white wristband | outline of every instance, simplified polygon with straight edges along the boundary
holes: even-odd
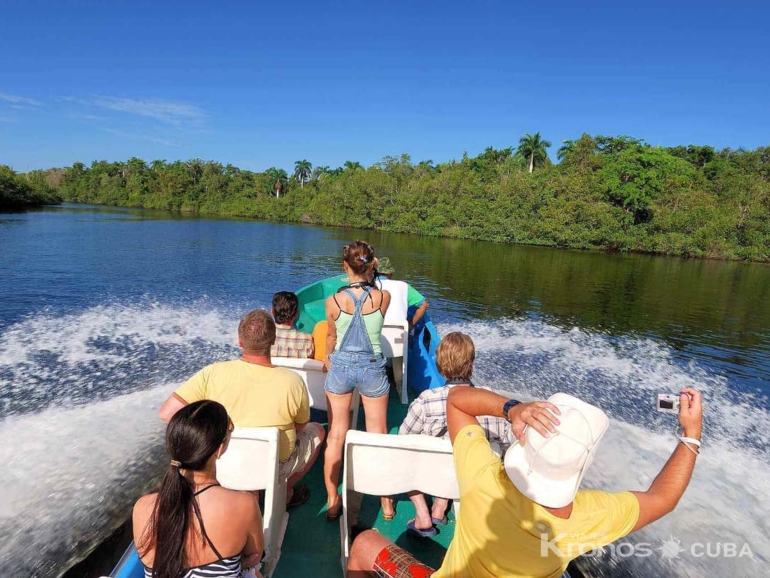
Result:
[[[701,446],[701,441],[697,439],[683,436],[678,438],[681,441],[687,443],[691,443],[698,447],[699,449]]]
[[[679,441],[690,451],[697,456],[700,452],[700,448],[701,444],[699,440],[693,438],[685,437],[681,437],[677,436]],[[692,447],[687,444],[691,443],[696,446],[697,446],[697,450],[692,448]]]

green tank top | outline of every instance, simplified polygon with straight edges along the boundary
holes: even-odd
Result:
[[[382,354],[380,338],[384,322],[384,318],[380,310],[377,310],[367,314],[363,314],[363,318],[372,347],[375,354]],[[340,310],[339,317],[335,320],[335,325],[337,332],[337,343],[340,344],[345,333],[350,325],[353,315]]]

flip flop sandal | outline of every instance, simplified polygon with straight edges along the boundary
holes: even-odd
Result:
[[[407,525],[407,533],[420,538],[426,538],[435,536],[438,533],[436,528],[432,526],[427,529],[421,529],[417,528],[415,524],[415,520],[410,520]]]
[[[342,514],[342,502],[341,497],[336,507],[328,508],[327,506],[326,516],[327,520],[336,520],[340,518]]]
[[[392,514],[388,514],[382,513],[382,519],[385,521],[392,521],[394,518],[396,514],[396,507],[394,502],[394,507],[393,512]]]
[[[446,515],[441,519],[433,517],[431,519],[433,524],[436,525],[444,525],[442,526],[448,525],[448,518]]]
[[[309,499],[310,495],[310,490],[306,484],[300,484],[296,486],[295,485],[291,500],[287,503],[286,507],[289,508],[293,507],[298,506],[305,503]]]

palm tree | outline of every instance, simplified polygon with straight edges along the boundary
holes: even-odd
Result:
[[[276,198],[279,198],[281,193],[283,189],[284,183],[287,178],[287,174],[285,170],[272,167],[265,171],[265,174],[269,177],[270,181],[274,183],[273,188]]]
[[[557,152],[557,157],[560,161],[570,154],[575,151],[576,145],[576,140],[562,140],[563,146],[560,147]]]
[[[535,166],[544,164],[547,158],[547,154],[546,149],[551,146],[550,141],[542,140],[539,132],[532,135],[526,133],[524,137],[520,138],[517,154],[528,160],[529,166],[529,172],[532,173]]]
[[[324,175],[330,172],[330,166],[318,166],[313,169],[311,176],[311,180],[315,181],[319,181]]]
[[[312,170],[312,164],[306,159],[295,161],[295,170],[293,175],[300,183],[303,188],[305,182],[310,179],[311,174]]]
[[[359,162],[355,161],[348,161],[350,160],[344,162],[344,169],[347,170],[354,170],[363,169],[363,167]]]
[[[197,185],[201,178],[203,173],[203,168],[204,164],[202,160],[197,158],[195,159],[191,159],[186,162],[188,173],[193,180],[193,184]]]

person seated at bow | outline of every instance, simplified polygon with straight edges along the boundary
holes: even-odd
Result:
[[[448,380],[444,386],[423,391],[410,405],[407,415],[399,429],[399,435],[418,434],[448,438],[447,413],[447,398],[452,388],[459,387],[474,387],[471,381],[475,357],[475,347],[471,337],[460,332],[452,332],[445,336],[437,347],[436,360],[438,370]],[[448,521],[446,515],[449,500],[439,497],[434,497],[431,510],[429,510],[424,494],[412,491],[409,495],[416,511],[416,518],[407,524],[407,532],[420,537],[434,536],[437,532],[435,525],[446,525]],[[509,422],[500,417],[484,416],[477,418],[488,440],[499,445],[504,452],[514,440]]]
[[[216,461],[227,449],[233,425],[224,407],[217,402],[205,400],[182,407],[171,419],[166,429],[166,449],[170,460],[158,490],[139,499],[133,508],[133,536],[146,578],[179,578],[183,576],[205,576],[213,578],[241,578],[242,569],[257,566],[260,562],[264,546],[262,518],[257,499],[251,493],[225,489],[218,484],[216,476]]]
[[[375,260],[375,268],[372,283],[375,287],[388,291],[391,295],[391,304],[385,316],[385,324],[404,320],[408,320],[410,327],[414,327],[422,318],[429,307],[429,303],[425,297],[410,284],[400,280],[394,280],[395,269],[388,257],[383,257]]]
[[[271,357],[300,358],[313,358],[315,349],[313,340],[311,335],[294,329],[294,324],[299,315],[297,295],[292,292],[282,291],[273,295],[271,312],[276,325],[276,338],[274,343],[271,347]]]

